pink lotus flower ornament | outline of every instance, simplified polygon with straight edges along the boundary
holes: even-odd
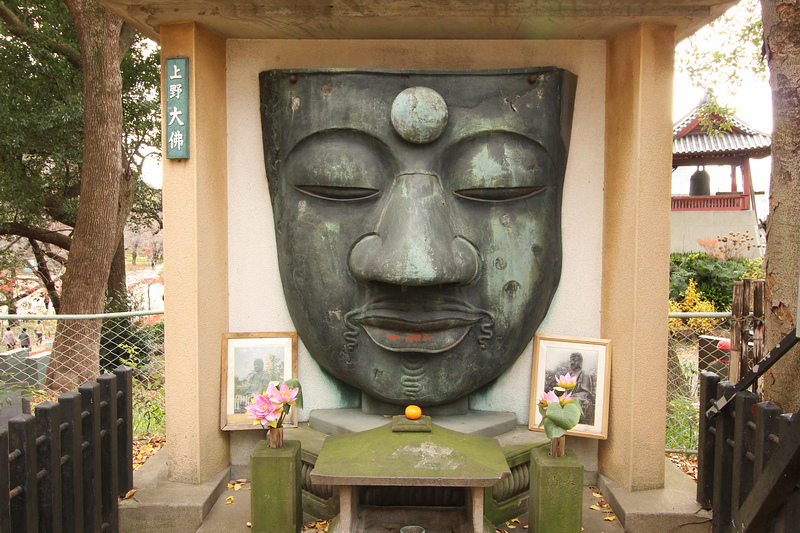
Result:
[[[556,386],[565,389],[569,389],[573,388],[577,385],[576,378],[572,376],[568,371],[566,374],[557,377],[557,382]]]
[[[283,422],[289,410],[288,406],[296,405],[298,409],[302,407],[302,392],[299,381],[295,379],[291,379],[276,386],[276,382],[271,382],[263,394],[255,394],[251,404],[246,407],[248,418],[255,419],[254,424],[261,423],[263,427],[279,428],[283,427]]]
[[[574,401],[574,398],[572,398],[572,394],[571,392],[567,392],[567,393],[560,397],[559,400],[560,405],[563,406],[569,403]]]
[[[542,409],[546,409],[549,404],[554,402],[558,403],[559,399],[555,392],[551,390],[543,394],[539,397],[538,404]]]
[[[263,426],[277,427],[277,423],[281,416],[284,410],[282,404],[276,405],[270,399],[268,395],[259,394],[255,394],[252,403],[245,408],[249,418],[254,419],[254,424],[260,424]]]
[[[288,405],[294,405],[297,399],[297,396],[299,392],[299,387],[292,389],[290,389],[286,383],[281,383],[279,387],[276,387],[274,383],[271,382],[268,387],[266,394],[270,399],[271,402],[277,405],[287,404]]]

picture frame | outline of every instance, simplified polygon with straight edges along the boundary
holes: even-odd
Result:
[[[248,419],[244,408],[252,401],[253,394],[265,390],[269,382],[280,382],[297,377],[297,332],[259,332],[257,333],[224,333],[222,337],[221,378],[221,429],[228,431],[258,429],[263,429],[261,425],[253,424],[253,419]],[[283,427],[297,427],[297,410],[293,405],[283,423]]]
[[[547,335],[536,334],[534,339],[529,430],[544,431],[544,427],[538,427],[542,419],[537,403],[539,397],[554,387],[557,377],[569,371],[573,376],[577,366],[579,370],[578,383],[573,391],[573,396],[579,401],[584,412],[580,422],[571,430],[567,431],[567,435],[604,439],[608,437],[608,419],[611,360],[611,340]]]

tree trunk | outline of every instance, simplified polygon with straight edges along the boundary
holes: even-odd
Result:
[[[115,312],[123,312],[128,311],[126,273],[124,235],[122,236],[118,245],[111,265],[107,287],[108,299],[111,309]]]
[[[767,239],[765,266],[767,284],[766,323],[766,348],[770,349],[797,325],[798,272],[798,259],[800,255],[800,236],[797,223],[800,218],[800,100],[798,93],[800,86],[800,49],[797,45],[800,28],[800,7],[796,7],[794,1],[762,0],[762,16],[767,57],[770,70],[773,110],[772,169],[770,189],[770,213],[766,223]],[[794,412],[800,408],[800,398],[797,394],[797,377],[800,373],[800,350],[796,348],[787,353],[771,370],[764,379],[765,398],[777,404],[786,412]]]
[[[62,313],[67,314],[98,314],[103,312],[105,292],[111,264],[122,230],[119,220],[119,202],[121,186],[126,178],[122,163],[122,86],[119,51],[119,43],[122,21],[93,0],[65,0],[76,27],[81,47],[84,93],[84,142],[82,175],[75,227],[62,288]],[[98,376],[101,319],[86,320],[59,320],[49,371],[47,385],[57,391],[70,390]]]

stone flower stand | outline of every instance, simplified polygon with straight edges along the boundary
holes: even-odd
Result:
[[[583,466],[572,450],[566,450],[564,457],[551,457],[550,446],[541,446],[531,449],[529,510],[529,531],[533,533],[577,533],[581,532],[582,512]]]
[[[250,458],[251,482],[251,532],[256,533],[299,533],[303,523],[301,489],[301,442],[294,440],[283,441],[283,446],[278,448],[270,448],[268,441],[262,440],[256,446]]]

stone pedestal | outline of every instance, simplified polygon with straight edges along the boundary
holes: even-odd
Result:
[[[267,440],[258,443],[250,458],[251,480],[251,532],[256,533],[297,533],[301,530],[303,519],[302,510],[300,441],[286,440],[282,448],[270,448]]]
[[[533,533],[577,533],[581,532],[582,512],[583,466],[572,450],[567,450],[565,457],[556,458],[549,456],[549,446],[536,447],[531,451],[529,513],[529,531]]]

